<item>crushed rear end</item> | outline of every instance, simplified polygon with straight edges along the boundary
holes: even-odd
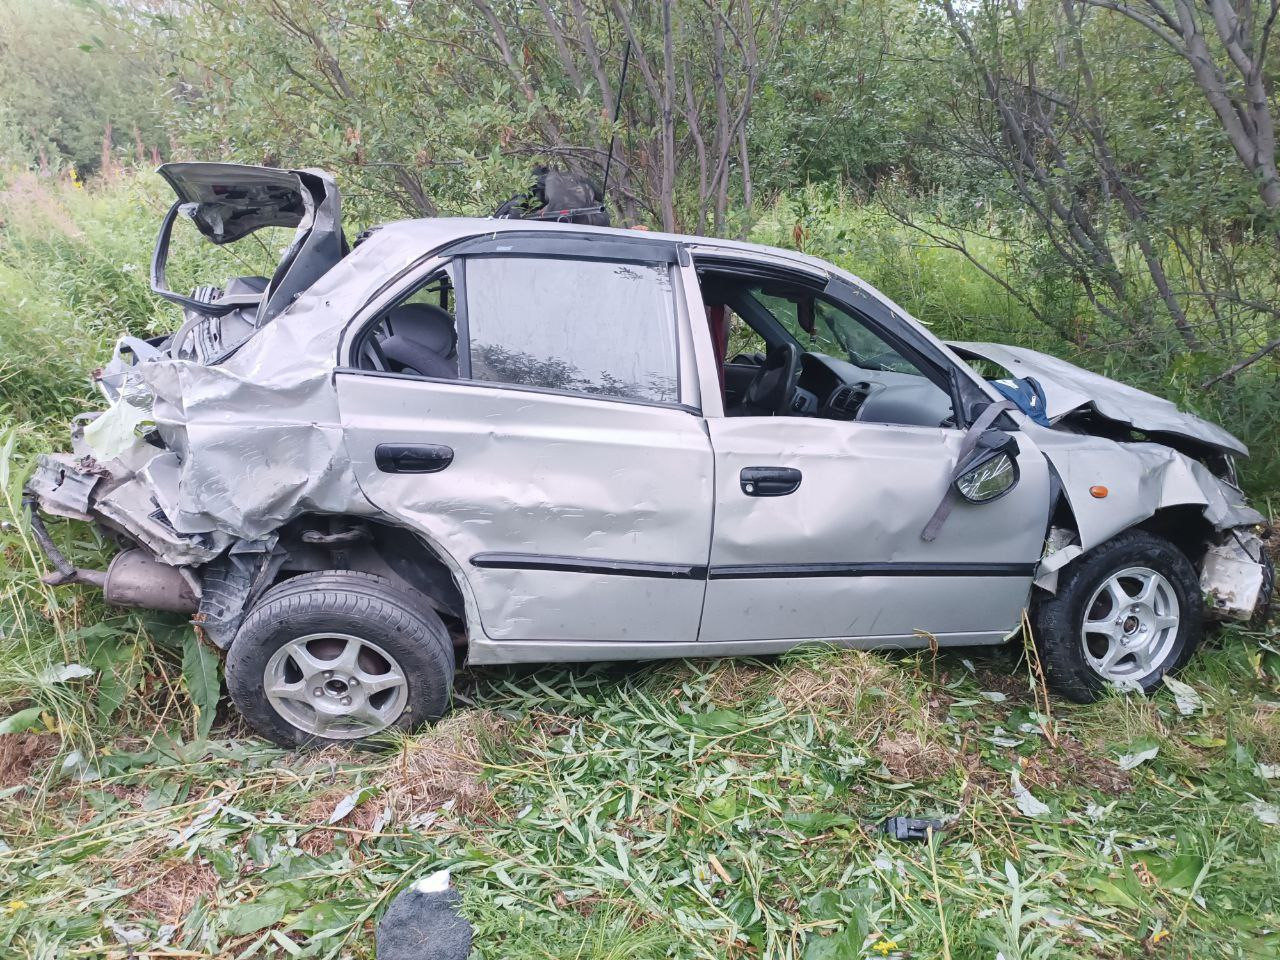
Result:
[[[284,311],[348,253],[341,229],[339,195],[331,175],[318,170],[288,170],[217,163],[174,163],[158,170],[173,188],[177,197],[162,222],[151,267],[152,291],[182,307],[183,321],[172,335],[148,339],[122,337],[110,361],[93,376],[109,407],[102,412],[83,414],[72,421],[72,451],[42,454],[24,492],[33,534],[54,570],[42,579],[51,584],[84,583],[101,587],[109,603],[213,616],[206,564],[246,547],[230,533],[184,524],[179,481],[181,453],[157,423],[155,379],[165,366],[184,365],[214,370]],[[295,233],[272,277],[241,277],[179,295],[168,287],[166,268],[171,234],[178,217],[187,217],[210,243],[231,244],[264,227],[294,228]],[[80,568],[57,548],[43,517],[62,517],[91,522],[121,548],[106,570]]]

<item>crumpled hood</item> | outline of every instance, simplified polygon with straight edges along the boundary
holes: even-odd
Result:
[[[1090,408],[1099,415],[1147,434],[1169,434],[1188,438],[1240,456],[1248,456],[1248,448],[1234,436],[1215,424],[1181,410],[1168,400],[1086,370],[1061,359],[1031,349],[991,343],[953,342],[948,345],[962,356],[982,358],[1004,367],[1017,377],[1033,377],[1044,389],[1048,419],[1052,422],[1074,411]]]

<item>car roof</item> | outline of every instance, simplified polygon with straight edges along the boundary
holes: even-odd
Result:
[[[541,231],[648,240],[689,245],[726,253],[785,260],[800,267],[826,274],[838,272],[847,279],[865,288],[864,283],[826,261],[796,251],[743,241],[642,230],[524,219],[504,219],[455,217],[439,217],[391,222],[379,227],[379,232],[393,232],[405,241],[413,242],[419,246],[436,247],[459,240],[514,231]]]

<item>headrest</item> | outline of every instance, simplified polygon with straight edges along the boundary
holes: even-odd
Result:
[[[401,305],[389,311],[386,318],[392,334],[420,345],[443,357],[449,357],[456,351],[457,335],[453,317],[441,307],[429,304],[412,303]]]

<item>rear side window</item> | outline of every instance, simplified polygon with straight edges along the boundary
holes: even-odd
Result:
[[[472,379],[624,399],[666,403],[678,403],[676,323],[669,267],[665,264],[515,257],[479,257],[466,262],[466,295]]]

